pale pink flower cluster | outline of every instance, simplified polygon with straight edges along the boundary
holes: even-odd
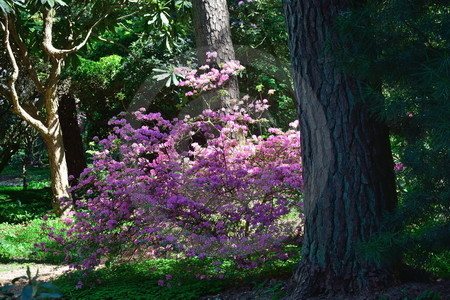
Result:
[[[245,69],[238,60],[232,60],[221,64],[219,69],[206,65],[200,66],[198,70],[185,67],[180,67],[175,69],[174,72],[184,77],[186,79],[180,82],[178,86],[186,86],[192,88],[192,90],[185,93],[186,96],[192,96],[207,91],[215,89],[220,87],[233,76],[237,75]],[[207,52],[207,63],[212,58],[217,56],[217,52]]]

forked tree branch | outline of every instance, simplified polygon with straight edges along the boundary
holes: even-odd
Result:
[[[53,15],[55,11],[52,9],[47,9],[43,11],[44,28],[43,47],[47,54],[53,57],[58,58],[62,58],[67,55],[78,51],[85,46],[91,35],[95,27],[101,23],[105,18],[107,18],[110,12],[108,12],[93,24],[88,30],[85,37],[82,42],[75,46],[69,49],[58,49],[54,47],[53,42],[53,25],[54,19]]]
[[[35,118],[26,110],[22,107],[20,103],[18,94],[15,85],[19,75],[19,67],[13,51],[11,45],[10,40],[9,21],[7,16],[5,19],[5,23],[1,26],[4,31],[5,35],[4,40],[4,44],[11,63],[13,68],[13,71],[8,82],[8,86],[10,91],[10,99],[12,103],[15,112],[24,120],[45,136],[49,135],[48,134],[48,130],[46,126],[39,120]]]

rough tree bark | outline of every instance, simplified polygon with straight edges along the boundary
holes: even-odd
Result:
[[[197,55],[200,65],[206,64],[207,59],[206,52],[217,52],[217,58],[211,58],[210,64],[217,67],[222,63],[235,59],[235,53],[231,37],[228,8],[226,0],[192,0],[193,12],[193,19],[197,50]],[[222,89],[226,90],[229,94],[221,97],[219,105],[223,106],[223,102],[230,99],[239,99],[239,90],[237,78],[231,78],[228,82]]]
[[[361,292],[389,285],[393,283],[393,266],[380,266],[363,258],[358,249],[359,244],[368,240],[379,232],[382,214],[393,209],[396,205],[395,184],[388,131],[385,126],[377,122],[369,112],[357,80],[346,75],[339,67],[333,51],[339,40],[333,25],[336,18],[350,8],[349,0],[319,0],[315,1],[285,0],[285,10],[287,21],[302,140],[302,157],[304,179],[305,235],[302,253],[302,260],[292,279],[290,299],[302,299],[321,294],[341,294]]]

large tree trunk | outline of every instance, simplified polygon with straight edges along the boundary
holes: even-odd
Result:
[[[73,96],[69,94],[66,94],[61,97],[58,110],[59,118],[61,122],[61,128],[63,136],[63,140],[68,170],[68,174],[74,178],[71,180],[71,185],[76,184],[77,180],[87,165],[84,155],[83,143],[77,118],[76,104]]]
[[[285,0],[285,6],[299,115],[302,144],[304,188],[305,237],[303,247],[302,260],[292,279],[291,299],[303,299],[320,294],[342,294],[358,292],[386,286],[393,283],[393,267],[388,265],[379,266],[363,257],[358,249],[359,245],[380,232],[380,223],[383,213],[390,211],[396,206],[395,184],[388,132],[386,127],[376,121],[367,110],[367,106],[360,92],[358,81],[345,75],[338,66],[333,51],[338,39],[333,28],[335,18],[349,8],[349,0],[319,0],[315,1]]]
[[[217,52],[217,58],[211,58],[211,65],[216,67],[223,63],[231,60],[235,60],[235,54],[231,36],[228,7],[226,0],[192,0],[193,12],[193,20],[196,40],[197,54],[200,66],[207,63],[206,52]],[[219,96],[219,105],[223,106],[227,99],[239,99],[239,91],[237,78],[232,78],[221,88],[228,92],[229,95]]]

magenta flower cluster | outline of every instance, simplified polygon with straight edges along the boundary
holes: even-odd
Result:
[[[174,255],[181,257],[212,258],[219,262],[224,258],[233,259],[238,267],[253,268],[273,257],[286,258],[289,254],[285,243],[298,243],[302,235],[302,211],[301,192],[303,183],[300,153],[300,136],[297,127],[299,122],[293,122],[289,131],[283,131],[277,128],[263,129],[266,123],[260,117],[268,107],[267,100],[250,101],[247,95],[241,101],[231,100],[228,106],[217,111],[207,110],[195,118],[187,116],[183,119],[166,120],[158,113],[146,113],[144,108],[134,113],[133,122],[127,121],[125,113],[111,120],[113,131],[109,137],[98,142],[99,150],[94,154],[92,168],[84,170],[78,185],[71,190],[75,200],[75,211],[66,221],[68,229],[61,232],[50,231],[50,238],[65,248],[66,261],[78,269],[90,269],[104,262],[116,262],[126,258],[150,258]],[[185,84],[200,90],[212,83],[199,82],[201,77],[193,77]],[[235,62],[222,66],[228,70],[234,70]],[[133,127],[131,123],[141,125]]]

